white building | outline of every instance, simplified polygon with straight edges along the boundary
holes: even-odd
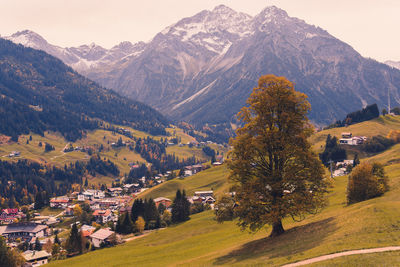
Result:
[[[92,242],[95,247],[100,247],[102,243],[107,243],[112,234],[113,236],[114,232],[109,230],[110,229],[100,229],[94,233],[90,235],[90,238]]]
[[[26,261],[26,263],[30,263],[32,267],[33,266],[40,266],[48,263],[48,258],[51,257],[51,254],[45,251],[46,250],[38,251],[33,250],[33,251],[28,250],[23,253],[22,254],[22,255]]]

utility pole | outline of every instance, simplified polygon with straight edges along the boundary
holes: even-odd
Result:
[[[390,99],[390,87],[388,87],[388,114],[390,115],[391,114]]]
[[[330,164],[330,166],[331,178],[333,178],[333,174],[332,165],[333,161],[331,160],[330,159],[328,163]]]

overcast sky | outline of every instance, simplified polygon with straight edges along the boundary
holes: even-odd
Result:
[[[107,1],[103,0],[0,0],[0,35],[6,36],[18,31],[26,29],[32,30],[38,33],[51,43],[61,46],[76,46],[93,42],[107,48],[126,40],[131,42],[148,41],[164,28],[176,22],[182,18],[191,16],[205,9],[211,9],[220,4],[224,4],[236,10],[255,15],[267,6],[274,5],[287,11],[290,16],[297,17],[326,30],[331,34],[349,44],[364,56],[373,58],[382,61],[390,59],[400,61],[400,0],[394,0],[111,0]]]

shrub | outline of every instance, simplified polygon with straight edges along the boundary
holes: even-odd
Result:
[[[349,177],[348,185],[347,190],[347,200],[348,204],[350,204],[362,201],[383,195],[388,189],[388,179],[384,172],[383,165],[376,163],[363,162],[356,167],[354,169]]]
[[[48,143],[45,143],[45,152],[49,152],[55,150],[54,146]]]
[[[371,139],[366,141],[361,147],[361,149],[367,152],[372,153],[378,153],[384,151],[395,144],[395,143],[396,142],[391,139],[381,136],[375,136]]]
[[[392,140],[396,143],[400,143],[400,130],[391,130],[388,135],[387,138],[391,139]]]

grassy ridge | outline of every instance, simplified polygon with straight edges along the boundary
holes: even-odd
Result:
[[[325,144],[326,138],[329,133],[332,136],[336,136],[337,138],[341,138],[341,132],[349,132],[353,133],[353,136],[364,136],[371,137],[379,135],[385,136],[392,130],[400,130],[400,116],[388,116],[382,116],[378,118],[368,121],[361,123],[356,124],[345,127],[335,128],[321,131],[312,136],[310,140],[313,145],[313,147],[316,151],[321,152]]]
[[[214,190],[217,195],[223,192],[228,190],[227,177],[227,172],[226,165],[223,165],[219,167],[213,167],[192,176],[184,178],[178,178],[168,181],[164,183],[159,186],[151,188],[140,195],[139,197],[144,198],[154,198],[161,197],[174,198],[177,189],[185,189],[188,195],[192,195],[195,191],[208,190]]]
[[[65,153],[62,151],[70,142],[66,141],[60,134],[52,132],[45,132],[43,137],[36,134],[32,134],[32,140],[27,144],[30,135],[19,135],[19,143],[12,143],[0,144],[0,160],[15,161],[22,159],[26,159],[34,161],[44,164],[49,164],[62,167],[66,164],[72,163],[76,161],[87,161],[90,157],[87,153],[76,151]],[[120,137],[124,141],[130,141],[131,139],[118,133],[114,134],[110,131],[102,130],[89,131],[85,137],[72,143],[74,146],[99,148],[102,144],[104,148],[100,155],[101,157],[109,159],[116,164],[120,171],[121,175],[130,171],[129,163],[132,162],[146,163],[146,160],[142,158],[140,154],[130,150],[126,147],[112,148],[110,143],[117,142]],[[167,154],[173,154],[182,159],[194,156],[203,161],[207,160],[207,156],[198,148],[190,148],[187,146],[180,147],[176,146],[167,147]],[[168,136],[153,136],[146,133],[127,127],[123,127],[132,131],[133,136],[140,138],[146,138],[149,136],[157,140]],[[89,179],[89,183],[103,183],[110,184],[115,178],[98,175],[93,179]],[[183,131],[177,128],[175,135],[186,141],[191,140]],[[55,151],[44,152],[45,142],[49,143],[55,147]],[[10,158],[7,156],[13,151],[21,151],[21,157]],[[41,141],[42,147],[37,146]]]

